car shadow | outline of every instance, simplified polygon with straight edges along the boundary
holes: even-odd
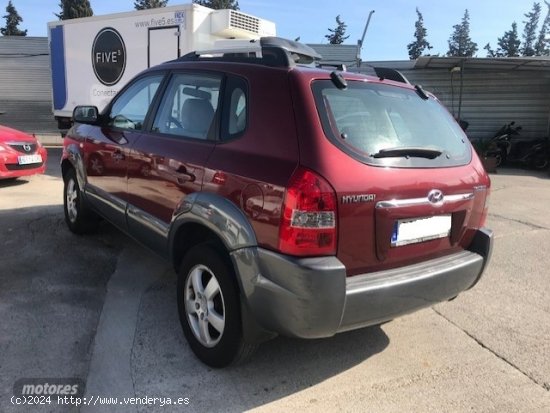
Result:
[[[132,357],[132,372],[137,398],[158,393],[170,398],[189,397],[191,401],[185,411],[243,411],[267,404],[301,391],[338,375],[363,363],[371,357],[383,351],[389,344],[389,338],[379,326],[339,334],[331,338],[306,340],[278,337],[261,345],[246,364],[224,369],[212,369],[201,363],[193,354],[183,335],[177,314],[176,293],[176,275],[170,270],[151,286],[143,295],[139,313]]]
[[[26,180],[28,179],[22,178],[13,179],[15,178],[10,178],[8,179],[4,179],[0,180],[0,188],[15,187],[24,185],[28,183],[30,181]]]
[[[95,331],[101,313],[108,280],[115,269],[121,242],[120,232],[109,225],[104,226],[95,236],[80,237],[71,233],[65,225],[61,206],[56,204],[37,204],[32,207],[14,207],[0,210],[0,302],[0,367],[0,412],[11,411],[9,405],[15,381],[23,377],[86,377]],[[51,411],[70,411],[58,408]],[[29,407],[21,411],[35,411]]]

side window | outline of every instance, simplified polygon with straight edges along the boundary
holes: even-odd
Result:
[[[183,74],[174,74],[167,88],[153,123],[153,131],[161,133],[204,140],[208,139],[210,132],[215,120],[215,116],[218,106],[221,83],[221,77],[207,74],[202,75],[196,74]]]
[[[225,98],[224,111],[222,123],[222,139],[225,140],[233,139],[241,135],[246,130],[248,123],[248,110],[249,104],[248,100],[247,85],[245,80],[237,77],[230,77],[227,82],[227,86],[225,94]]]
[[[142,130],[146,115],[153,100],[156,92],[162,80],[163,75],[156,75],[139,79],[128,88],[120,95],[116,99],[110,111],[110,118],[109,125],[118,128],[134,130]]]

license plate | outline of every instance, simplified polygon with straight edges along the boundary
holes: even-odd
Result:
[[[26,155],[20,156],[18,157],[18,161],[19,165],[25,165],[29,164],[40,163],[42,162],[42,158],[40,154],[35,154],[37,155]]]
[[[392,247],[401,246],[436,239],[447,237],[450,235],[451,225],[451,215],[447,214],[425,218],[401,220],[396,221],[391,238],[391,243]]]

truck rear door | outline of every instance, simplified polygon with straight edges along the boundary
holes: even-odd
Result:
[[[148,33],[148,68],[170,60],[174,60],[180,56],[180,30],[179,26],[176,25],[172,26],[166,26],[155,28],[149,28]]]

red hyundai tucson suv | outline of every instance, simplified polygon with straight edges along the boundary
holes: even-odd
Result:
[[[492,232],[485,228],[490,181],[470,143],[455,120],[433,95],[410,83],[396,71],[383,69],[370,76],[317,67],[318,55],[308,46],[278,38],[263,38],[250,44],[250,50],[196,52],[144,71],[131,81],[100,114],[94,106],[78,106],[73,113],[75,124],[65,137],[62,163],[65,216],[69,229],[78,234],[94,230],[102,217],[171,262],[178,274],[177,297],[182,330],[196,356],[209,366],[220,367],[245,359],[259,343],[278,334],[302,338],[330,337],[339,332],[380,324],[396,317],[453,298],[477,283],[491,256]]]

